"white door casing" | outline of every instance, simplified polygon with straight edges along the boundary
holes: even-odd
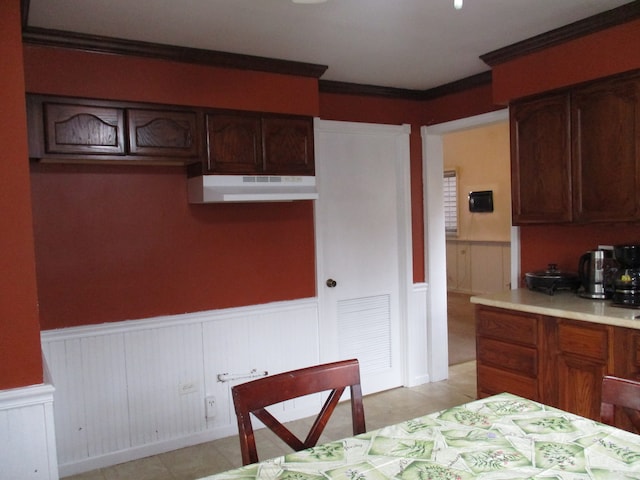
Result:
[[[447,306],[446,252],[443,193],[442,183],[443,165],[442,134],[449,133],[491,124],[508,120],[508,110],[506,109],[421,128],[423,150],[422,155],[423,169],[424,229],[425,253],[425,280],[428,284],[427,295],[427,337],[428,371],[431,382],[448,378]],[[517,284],[517,278],[519,270],[519,239],[517,227],[512,227],[511,250],[511,258],[512,286]]]
[[[319,306],[320,355],[322,362],[351,357],[360,358],[363,390],[366,394],[406,384],[406,344],[409,291],[412,282],[409,157],[409,126],[387,125],[315,120],[316,175],[319,197],[315,206],[317,275]],[[326,285],[329,278],[337,282],[333,288]]]

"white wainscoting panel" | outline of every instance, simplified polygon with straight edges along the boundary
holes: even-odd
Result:
[[[57,431],[58,454],[61,464],[77,461],[130,447],[129,420],[127,397],[127,382],[125,364],[124,337],[123,333],[94,335],[89,335],[85,337],[73,336],[67,339],[60,338],[61,334],[57,332],[55,341],[43,342],[43,350],[51,375],[52,382],[56,387],[54,407],[56,422],[60,427]]]
[[[430,382],[429,369],[428,340],[427,318],[428,284],[424,283],[415,283],[412,288],[410,300],[409,316],[407,326],[406,369],[406,387],[412,387]],[[439,345],[447,344],[444,338]],[[437,355],[441,352],[435,352]]]
[[[123,450],[130,447],[130,427],[127,394],[127,358],[124,345],[125,334],[119,334],[93,336],[82,339],[82,366],[83,404],[78,406],[83,408],[85,424],[87,448],[87,455],[91,457],[113,451]]]
[[[52,406],[54,388],[50,385],[45,384],[33,386],[0,391],[0,477],[4,480],[22,480],[29,479],[58,480],[58,475],[53,410]]]
[[[447,260],[447,287],[449,291],[453,291],[472,294],[488,294],[511,289],[511,244],[507,242],[476,241],[449,239],[446,244]]]
[[[125,337],[125,349],[128,402],[131,428],[130,432],[132,446],[145,445],[199,432],[205,428],[204,418],[203,373],[202,326],[196,323],[132,332]]]
[[[230,393],[231,385],[249,380],[244,378],[229,382],[220,382],[217,375],[227,373],[242,376],[252,371],[273,373],[315,364],[319,362],[318,307],[316,298],[262,305],[98,325],[69,328],[42,332],[43,350],[55,388],[54,403],[58,457],[60,473],[66,476],[238,433]],[[305,401],[284,406],[288,419],[300,418],[310,414]],[[205,399],[210,396],[216,401],[206,417]]]

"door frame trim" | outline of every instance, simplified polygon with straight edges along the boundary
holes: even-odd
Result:
[[[345,133],[366,133],[385,132],[391,134],[407,134],[407,142],[396,142],[396,156],[394,160],[397,182],[397,210],[398,250],[396,254],[398,260],[399,312],[399,330],[400,366],[402,386],[410,383],[410,376],[419,366],[413,365],[412,359],[416,358],[416,354],[411,347],[412,343],[408,341],[412,330],[409,321],[411,306],[413,278],[413,265],[411,223],[410,135],[412,127],[408,124],[396,125],[327,120],[314,117],[314,131]],[[324,292],[324,277],[321,239],[323,228],[318,222],[315,212],[317,205],[314,201],[314,218],[316,245],[316,285],[319,315],[321,318],[323,308],[326,308],[326,298]],[[321,362],[337,360],[337,344],[332,346],[320,329],[320,358]],[[319,185],[324,179],[316,177],[316,181]]]
[[[446,258],[446,241],[444,215],[442,176],[443,170],[443,157],[442,136],[445,134],[505,121],[509,119],[508,108],[483,114],[429,126],[421,126],[422,149],[424,229],[425,265],[425,281],[427,285],[427,357],[429,378],[431,382],[448,379],[447,289]],[[512,280],[519,275],[519,241],[517,228],[512,227],[512,237],[511,270],[512,286],[518,284]]]

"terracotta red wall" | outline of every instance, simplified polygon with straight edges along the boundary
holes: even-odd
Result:
[[[566,43],[524,56],[496,66],[492,69],[493,75],[493,91],[495,103],[505,104],[514,99],[635,69],[640,68],[640,19],[582,37]]]
[[[315,282],[312,202],[234,205],[190,205],[186,202],[185,175],[180,168],[60,166],[33,164],[32,173],[36,250],[42,327],[46,329],[309,297],[315,295]],[[415,281],[424,280],[420,125],[486,112],[490,107],[490,88],[482,89],[480,96],[467,93],[430,103],[328,94],[319,96],[316,80],[256,72],[246,72],[161,61],[33,46],[25,46],[26,85],[29,92],[318,115],[325,119],[412,124],[411,153]]]
[[[0,390],[41,383],[43,379],[38,318],[35,266],[33,247],[32,223],[26,136],[26,123],[24,101],[24,83],[20,20],[20,0],[0,1],[0,98],[2,102],[2,114],[0,118],[0,144],[2,148],[2,185],[0,189],[0,317]]]
[[[560,269],[564,271],[577,272],[580,255],[587,251],[595,249],[600,245],[633,244],[640,244],[640,225],[611,224],[611,225],[567,226],[534,226],[521,228],[521,267],[522,274],[545,269],[549,263],[556,263]],[[520,285],[524,285],[522,278]]]
[[[164,103],[311,115],[318,115],[318,82],[314,78],[220,68],[128,56],[110,55],[28,45],[24,45],[27,92],[38,93],[52,93],[63,95]]]
[[[51,328],[315,296],[312,203],[189,206],[185,199],[184,172],[173,168],[37,166],[32,173],[36,252],[42,328]],[[540,66],[537,54],[512,66],[506,64],[494,70],[494,88],[487,86],[425,102],[333,94],[317,94],[317,80],[256,72],[243,72],[154,60],[27,46],[24,51],[27,91],[82,96],[318,115],[325,119],[400,124],[412,124],[411,150],[414,281],[424,281],[421,141],[419,127],[462,118],[495,110],[497,102],[516,94],[549,88],[549,71],[531,76],[531,70]],[[548,234],[522,228],[523,269],[545,266],[559,239],[550,228]],[[590,246],[576,246],[576,255],[602,241],[606,227],[598,227],[593,231],[579,232],[562,229],[564,246],[584,242]],[[622,55],[613,64],[596,55],[590,75],[629,67]],[[579,50],[572,44],[554,53],[554,61],[568,63],[591,52]],[[604,38],[626,38],[638,28],[635,24],[603,33]],[[569,251],[560,263],[573,264]],[[530,69],[526,81],[518,72]],[[565,81],[568,75],[557,75],[556,82]],[[624,243],[633,234],[619,236]]]
[[[320,93],[320,115],[322,119],[358,122],[396,124],[411,124],[410,142],[411,182],[413,265],[413,278],[415,283],[425,281],[424,221],[422,175],[422,141],[419,129],[423,126],[435,124],[485,113],[496,109],[491,100],[491,86],[487,85],[456,94],[448,95],[432,101],[416,101],[352,95]]]
[[[640,68],[640,19],[599,32],[496,66],[493,70],[493,90],[495,102],[504,102],[517,98]],[[601,244],[640,243],[640,222],[636,224],[602,224],[586,226],[529,226],[520,228],[521,248],[521,273],[543,269],[550,263],[557,263],[563,270],[576,271],[580,254]]]
[[[316,296],[315,275],[313,205],[311,201],[268,204],[225,204],[191,205],[187,203],[185,170],[178,167],[88,166],[33,164],[31,173],[37,273],[42,329],[142,318]],[[25,46],[26,89],[30,92],[317,115],[318,111],[317,79],[180,64],[165,61],[97,54],[42,47]]]

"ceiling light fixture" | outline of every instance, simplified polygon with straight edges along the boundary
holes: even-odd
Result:
[[[290,0],[294,3],[299,4],[315,4],[324,3],[328,0]]]
[[[463,4],[463,0],[454,0],[454,8],[458,10],[462,8]]]

